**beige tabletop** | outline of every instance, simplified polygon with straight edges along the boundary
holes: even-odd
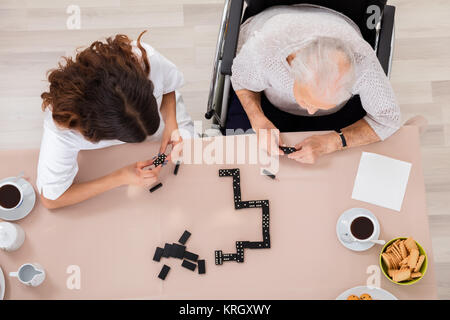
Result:
[[[153,193],[136,187],[121,187],[80,204],[50,212],[38,202],[31,214],[18,222],[26,232],[25,244],[16,252],[0,252],[0,264],[5,274],[16,270],[24,262],[38,262],[46,269],[47,279],[40,287],[32,288],[22,285],[17,279],[6,277],[6,299],[159,299],[163,298],[202,299],[334,299],[342,292],[352,287],[366,284],[368,266],[378,265],[380,245],[363,252],[354,252],[341,245],[336,236],[336,221],[343,211],[353,207],[367,208],[375,214],[381,225],[380,238],[388,240],[398,236],[413,236],[428,253],[429,267],[424,279],[411,286],[401,286],[391,283],[381,274],[381,286],[400,299],[437,299],[433,257],[425,201],[425,194],[418,134],[416,127],[404,127],[387,141],[360,148],[351,149],[321,158],[315,165],[303,165],[282,157],[276,182],[260,174],[260,166],[248,164],[221,165],[217,164],[182,165],[177,176],[173,175],[173,164],[169,164],[161,174],[162,188]],[[388,209],[351,199],[353,185],[362,151],[374,152],[413,163],[401,213]],[[214,250],[220,249],[227,253],[235,252],[235,240],[248,240],[257,241],[261,239],[261,210],[257,208],[234,210],[232,180],[228,177],[218,178],[218,168],[240,168],[242,200],[268,199],[270,203],[270,224],[271,248],[259,250],[245,249],[245,263],[227,262],[220,266],[214,265]],[[99,177],[126,164],[149,158],[157,152],[158,145],[153,143],[123,145],[104,149],[80,153],[78,181],[84,181]],[[179,259],[163,259],[158,263],[151,260],[156,246],[177,241],[185,229],[193,233],[187,243],[187,249],[206,259],[206,274],[202,275],[183,268]],[[12,176],[23,170],[34,185],[39,150],[0,151],[0,177]],[[79,266],[81,271],[81,286],[80,290],[68,289],[66,284],[68,277],[67,268],[72,265]],[[284,141],[291,145],[300,141],[310,133],[284,134]],[[157,276],[164,263],[172,267],[165,281],[159,280]],[[210,144],[211,140],[203,140],[203,147]],[[218,137],[223,142],[231,138]]]

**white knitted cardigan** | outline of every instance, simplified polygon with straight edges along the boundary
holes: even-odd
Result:
[[[371,46],[363,39],[357,26],[349,19],[343,15],[332,10],[316,6],[306,5],[296,6],[278,6],[270,8],[251,18],[242,25],[238,44],[237,55],[233,62],[231,79],[234,90],[246,89],[256,92],[263,91],[271,103],[280,109],[295,115],[318,116],[333,113],[341,108],[342,104],[330,110],[320,110],[313,115],[309,115],[306,110],[297,104],[293,94],[294,76],[286,59],[290,54],[301,48],[304,43],[320,36],[334,37],[342,40],[349,44],[353,50],[356,63],[356,80],[352,90],[353,95],[359,94],[363,107],[368,114],[364,118],[382,140],[393,134],[400,126],[400,110],[395,98],[393,90]]]

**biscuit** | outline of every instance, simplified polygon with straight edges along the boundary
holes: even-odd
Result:
[[[422,276],[422,273],[418,272],[415,272],[411,273],[411,278],[415,279],[413,278],[418,278]]]
[[[414,269],[414,272],[419,272],[422,266],[425,259],[425,256],[424,255],[420,255],[420,256],[416,265]]]
[[[400,252],[403,259],[405,259],[408,255],[408,253],[405,245],[404,242],[401,242],[399,246],[400,248]]]
[[[392,264],[397,270],[400,265],[401,259],[399,259],[397,255],[393,252],[395,251],[393,249],[391,252],[387,254],[391,260]]]
[[[395,250],[397,249],[393,249],[392,252],[391,252],[394,259],[399,266],[400,264],[403,259],[404,258],[402,258],[400,253]]]
[[[387,274],[388,272],[388,275],[392,278],[393,277],[393,273],[398,270],[392,269],[388,269]]]
[[[382,259],[386,265],[388,269],[393,269],[394,267],[388,254],[389,253],[382,253]]]
[[[360,300],[358,296],[354,295],[350,295],[347,299],[348,300]]]
[[[366,293],[365,293],[360,296],[360,300],[373,300],[371,296],[372,295],[370,295]]]
[[[410,254],[413,249],[419,250],[418,249],[418,248],[416,243],[414,239],[410,237],[411,238],[406,239],[404,242],[404,243],[405,246],[408,250]]]
[[[411,273],[410,269],[406,269],[404,270],[396,270],[393,274],[393,281],[395,282],[399,282],[404,281],[409,279],[411,275]]]
[[[418,261],[419,255],[419,251],[416,249],[412,249],[408,258],[408,266],[412,269],[414,269],[416,266]]]
[[[400,254],[401,252],[399,245],[396,243],[394,243],[393,246],[394,250],[398,253]]]

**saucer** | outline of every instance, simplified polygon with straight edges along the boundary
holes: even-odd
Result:
[[[5,280],[1,267],[0,268],[0,300],[3,300],[4,299],[5,287]]]
[[[376,241],[379,237],[380,231],[380,226],[378,221],[376,217],[369,210],[362,208],[351,208],[343,213],[339,218],[337,222],[336,229],[337,236],[342,245],[351,250],[356,251],[364,251],[369,249],[376,244],[372,242],[362,242],[354,241],[349,239],[345,239],[341,236],[348,230],[348,226],[350,222],[353,218],[362,214],[366,215],[372,218],[376,225],[375,228],[376,231],[372,239]]]
[[[26,180],[21,177],[18,181],[19,184],[25,184],[26,186],[24,190],[22,190],[23,194],[23,199],[22,203],[19,207],[12,210],[5,210],[0,207],[0,219],[8,221],[12,221],[19,220],[27,216],[32,210],[34,206],[36,199],[36,195],[32,185]],[[10,177],[0,180],[0,184],[5,182],[16,181],[17,177]]]
[[[374,300],[398,300],[396,297],[389,292],[381,288],[371,287],[373,288],[366,286],[359,286],[347,290],[339,295],[336,299],[337,300],[347,300],[348,296],[353,295],[360,296],[365,293],[369,294],[373,299]]]

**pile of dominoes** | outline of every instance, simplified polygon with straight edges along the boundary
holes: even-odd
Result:
[[[186,250],[185,244],[191,235],[192,234],[188,231],[186,229],[178,241],[178,243],[171,243],[173,244],[166,243],[164,247],[165,248],[157,247],[154,254],[153,261],[160,262],[161,258],[175,258],[183,260],[181,265],[190,270],[194,272],[198,264],[198,273],[203,275],[206,271],[205,266],[205,260],[198,260],[199,256]],[[170,270],[170,267],[164,264],[158,276],[160,279],[165,280],[167,275]]]

